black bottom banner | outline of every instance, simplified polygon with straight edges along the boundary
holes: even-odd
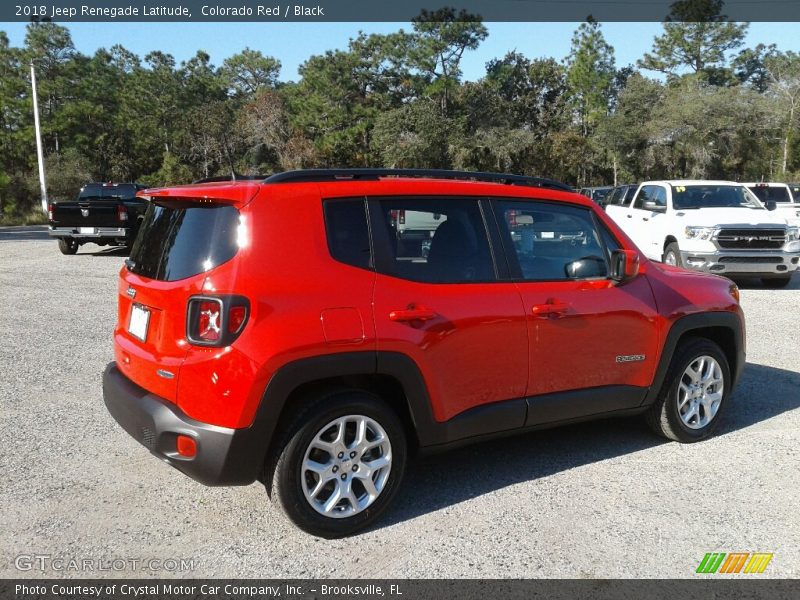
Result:
[[[789,580],[714,578],[689,580],[416,580],[275,580],[248,579],[236,580],[210,579],[203,580],[109,579],[83,580],[0,580],[0,595],[1,599],[30,600],[209,600],[223,599],[262,600],[282,599],[327,600],[362,599],[433,600],[452,598],[459,600],[482,600],[488,598],[568,600],[583,598],[615,600],[644,598],[651,600],[729,599],[734,598],[782,600],[800,598],[800,580]]]

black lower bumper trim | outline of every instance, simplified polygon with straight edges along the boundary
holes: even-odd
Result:
[[[263,464],[265,443],[252,428],[236,429],[225,428],[196,421],[187,416],[175,405],[151,393],[135,384],[119,371],[114,362],[107,366],[103,376],[103,389],[104,401],[109,412],[124,430],[156,456],[197,481],[206,485],[247,485],[255,480]],[[196,443],[196,456],[189,458],[179,455],[176,449],[176,439],[179,434],[192,437]]]

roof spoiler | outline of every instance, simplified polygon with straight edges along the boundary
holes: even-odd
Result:
[[[246,204],[255,197],[261,185],[261,181],[252,180],[244,182],[227,180],[222,182],[158,188],[151,188],[139,191],[136,195],[144,200],[151,201],[157,199],[172,199],[176,201],[186,201],[199,203],[229,204],[239,207]]]

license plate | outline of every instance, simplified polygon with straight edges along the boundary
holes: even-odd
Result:
[[[91,227],[79,227],[79,233],[84,234],[94,234],[96,233],[96,229]]]
[[[142,341],[146,341],[147,332],[149,323],[150,311],[142,306],[134,304],[132,307],[128,329],[129,333]]]

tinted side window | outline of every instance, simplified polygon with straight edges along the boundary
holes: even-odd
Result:
[[[627,205],[629,204],[633,197],[636,192],[637,188],[636,186],[632,186],[627,189],[622,200],[622,204]]]
[[[328,244],[331,255],[336,260],[352,266],[368,269],[372,268],[370,244],[364,199],[345,199],[343,200],[326,200],[323,205]]]
[[[370,204],[377,268],[381,273],[413,281],[435,283],[468,283],[494,281],[496,276],[485,225],[477,199],[437,198],[424,199],[414,198],[382,198]]]
[[[511,260],[516,259],[517,276],[525,280],[564,280],[603,277],[608,276],[608,250],[591,212],[586,209],[543,202],[525,202],[499,201],[496,206],[500,227],[506,229],[501,233],[513,250]]]

